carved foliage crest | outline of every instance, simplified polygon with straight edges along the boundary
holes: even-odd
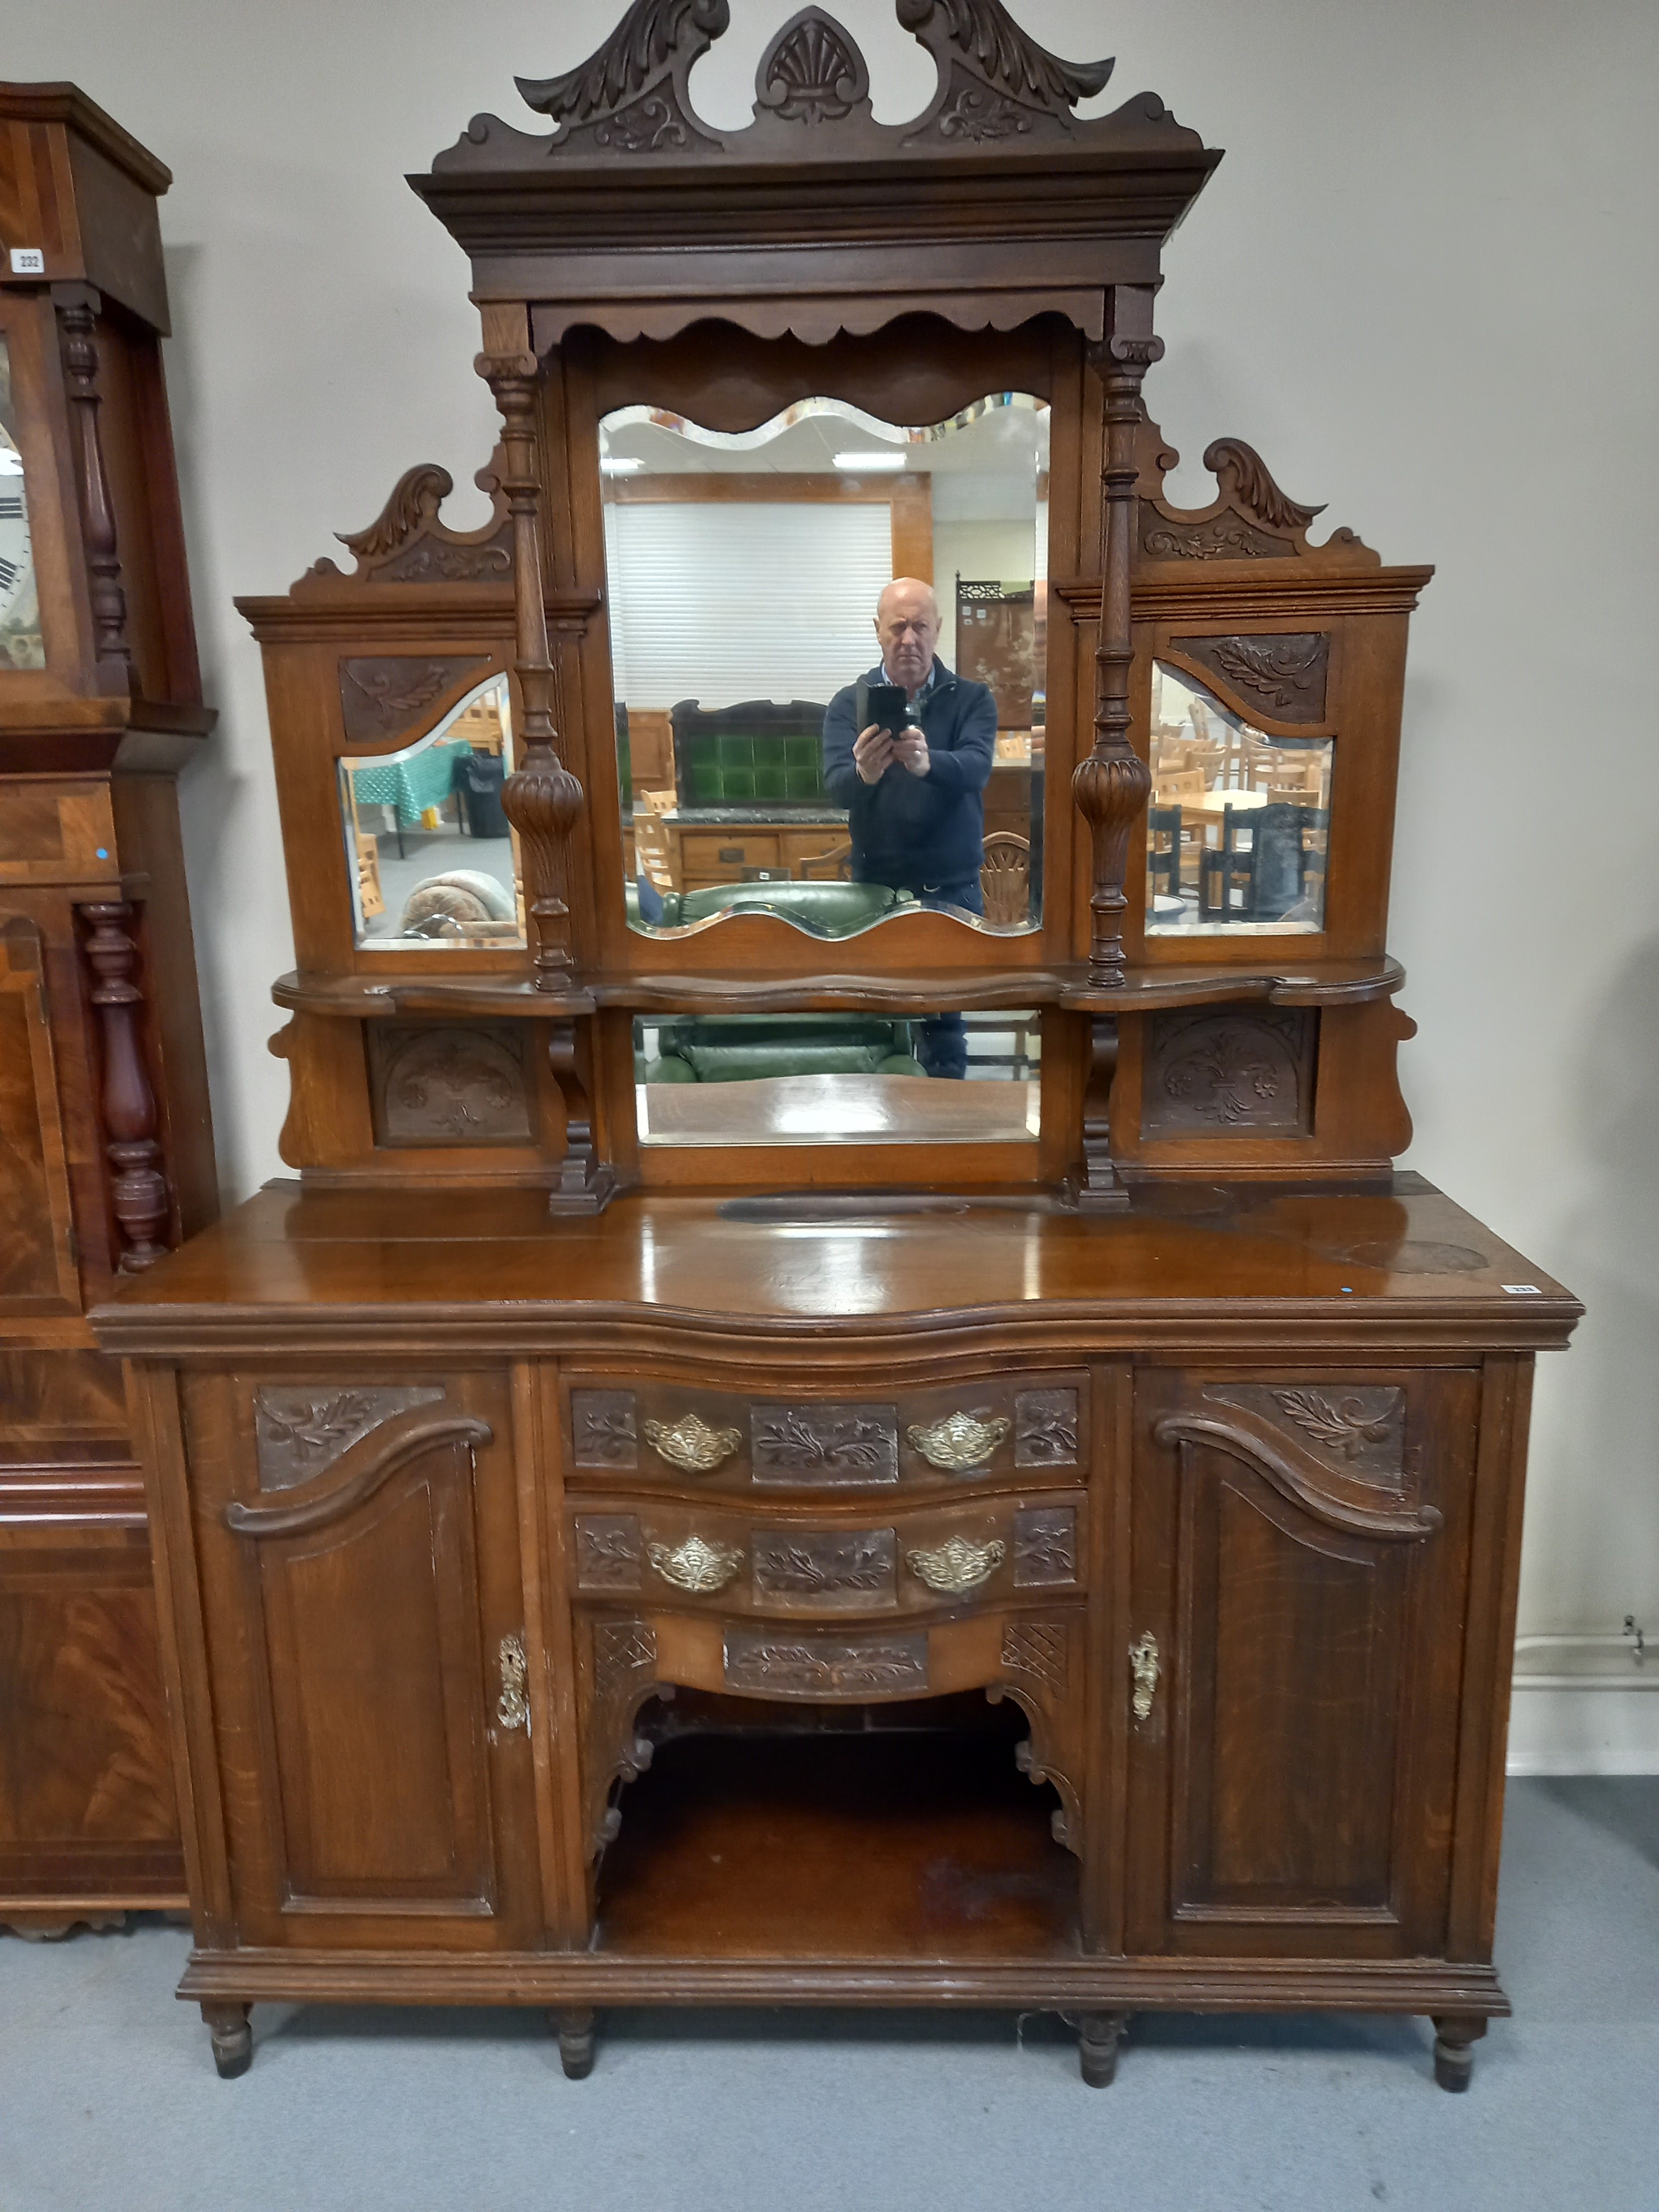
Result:
[[[1300,504],[1282,491],[1255,449],[1241,440],[1223,437],[1208,446],[1202,459],[1218,479],[1218,496],[1208,507],[1194,510],[1176,509],[1151,490],[1142,465],[1139,542],[1142,556],[1160,561],[1317,557],[1349,566],[1357,561],[1375,566],[1378,556],[1364,546],[1352,530],[1338,529],[1319,547],[1309,545],[1307,532],[1324,506]],[[1177,458],[1170,453],[1156,457],[1158,476]]]
[[[492,499],[493,515],[481,529],[468,533],[452,531],[439,520],[439,508],[454,489],[449,471],[434,464],[422,464],[404,472],[376,520],[361,532],[337,534],[356,560],[355,580],[380,582],[504,582],[512,576],[511,531],[495,459],[474,480]],[[326,557],[315,562],[307,575],[320,578],[338,576],[337,566]]]

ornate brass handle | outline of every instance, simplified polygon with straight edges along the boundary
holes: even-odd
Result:
[[[495,1714],[501,1725],[510,1731],[523,1727],[528,1733],[530,1723],[530,1710],[527,1694],[527,1660],[520,1638],[510,1635],[501,1640],[498,1658],[501,1686]]]
[[[1012,1424],[1004,1416],[986,1421],[960,1409],[928,1425],[910,1425],[906,1431],[907,1441],[931,1466],[950,1472],[963,1472],[982,1466],[1007,1436]]]
[[[743,1551],[709,1542],[695,1534],[673,1547],[653,1542],[647,1547],[651,1566],[665,1580],[683,1590],[696,1593],[719,1591],[735,1574],[744,1558]]]
[[[740,1429],[712,1429],[694,1413],[687,1413],[670,1425],[647,1418],[642,1426],[647,1443],[666,1461],[684,1471],[709,1473],[738,1450],[743,1442]]]
[[[992,1576],[1006,1557],[1006,1546],[998,1539],[981,1547],[954,1534],[943,1544],[930,1550],[908,1550],[906,1555],[908,1566],[929,1589],[943,1594],[960,1595],[980,1586]]]
[[[1160,1673],[1159,1650],[1155,1638],[1148,1632],[1128,1649],[1133,1681],[1133,1710],[1137,1721],[1145,1721],[1150,1717]]]

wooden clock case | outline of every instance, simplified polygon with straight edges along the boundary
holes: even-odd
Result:
[[[8,357],[39,591],[43,665],[0,669],[0,1922],[33,1935],[118,1918],[129,1905],[183,1905],[184,1883],[154,1607],[144,1498],[117,1363],[97,1352],[85,1311],[217,1213],[211,1130],[176,796],[176,777],[210,730],[198,671],[160,344],[169,326],[156,205],[169,173],[72,86],[0,84],[0,337]]]
[[[203,2002],[222,2072],[246,2066],[257,1998],[545,2003],[573,2074],[591,2063],[593,2006],[659,2000],[1048,2005],[1079,2016],[1085,2078],[1109,2080],[1124,2021],[1139,2007],[1357,2007],[1432,2014],[1438,2078],[1461,2088],[1487,2016],[1507,2008],[1490,1956],[1528,1391],[1535,1349],[1566,1340],[1576,1302],[1393,1159],[1410,1135],[1395,1073],[1401,976],[1384,939],[1407,617],[1428,571],[1386,568],[1346,530],[1323,539],[1243,442],[1212,445],[1215,500],[1185,512],[1163,496],[1170,455],[1142,405],[1162,246],[1219,159],[1148,95],[1090,123],[1073,111],[1106,79],[1037,49],[994,0],[900,0],[939,69],[936,98],[911,125],[875,124],[864,62],[840,25],[808,8],[767,49],[750,128],[717,134],[690,111],[685,75],[726,21],[725,0],[640,0],[590,64],[525,94],[558,128],[550,142],[483,118],[414,185],[468,252],[503,430],[481,529],[446,526],[442,471],[412,470],[379,519],[281,597],[241,603],[264,649],[299,967],[276,987],[294,1093],[283,1155],[298,1171],[101,1310],[102,1340],[127,1356],[150,1475],[198,1943],[180,1992]],[[915,908],[832,947],[763,911],[653,937],[626,921],[598,427],[623,404],[743,431],[812,393],[919,424],[1011,387],[1049,406],[1046,871],[1040,927],[1000,933]],[[639,1141],[633,1024],[639,1016],[928,1012],[1039,1009],[1044,1026],[1036,1133],[984,1144],[661,1150]],[[1148,921],[1149,702],[1157,670],[1189,678],[1271,742],[1332,744],[1322,927],[1172,936]],[[503,795],[520,851],[527,942],[379,948],[356,927],[339,762],[396,752],[495,671],[509,682],[520,755]]]

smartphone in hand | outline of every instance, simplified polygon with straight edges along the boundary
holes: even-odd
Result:
[[[860,678],[855,687],[854,728],[860,732],[872,726],[882,727],[896,738],[912,719],[907,692],[902,686],[873,682]]]

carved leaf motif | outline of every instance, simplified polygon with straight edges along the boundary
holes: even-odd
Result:
[[[1310,686],[1321,659],[1323,639],[1316,637],[1303,646],[1233,637],[1221,641],[1215,648],[1218,665],[1237,684],[1257,693],[1279,708],[1291,705]]]
[[[1279,1097],[1280,1070],[1273,1059],[1259,1051],[1259,1039],[1244,1031],[1222,1030],[1215,1032],[1194,1050],[1174,1060],[1164,1073],[1164,1088],[1172,1098],[1206,1103],[1216,1119],[1232,1126],[1250,1121],[1257,1110],[1252,1100],[1271,1103]]]
[[[940,136],[980,143],[1030,131],[1031,125],[1030,114],[1005,95],[963,83],[950,99],[936,120]]]
[[[1392,1407],[1380,1418],[1370,1418],[1362,1402],[1352,1399],[1336,1403],[1311,1390],[1290,1389],[1273,1392],[1274,1399],[1282,1410],[1318,1443],[1346,1458],[1352,1457],[1366,1444],[1385,1442],[1391,1431]]]
[[[1236,515],[1221,515],[1206,523],[1188,526],[1149,525],[1143,533],[1143,549],[1149,556],[1160,559],[1220,559],[1286,557],[1296,550],[1289,541],[1273,538]]]
[[[433,522],[442,502],[453,489],[453,477],[441,465],[419,464],[400,477],[380,516],[366,530],[354,534],[335,533],[338,538],[361,562],[375,559],[396,550]]]
[[[900,25],[937,50],[941,42],[954,47],[996,88],[1054,112],[1066,112],[1080,100],[1101,91],[1112,73],[1114,60],[1076,65],[1054,56],[1030,39],[999,0],[898,0],[897,14]],[[943,33],[943,41],[926,37],[936,27]]]
[[[438,538],[411,546],[375,572],[375,580],[387,582],[441,582],[501,580],[511,574],[513,564],[510,544],[504,532],[498,539],[482,544],[451,543]]]
[[[384,726],[417,712],[438,696],[452,679],[449,663],[428,663],[410,676],[405,673],[408,665],[393,661],[349,660],[341,663],[343,677],[362,696],[374,719]]]
[[[894,1537],[892,1530],[877,1530],[842,1537],[812,1535],[799,1538],[757,1533],[750,1538],[756,1588],[764,1595],[831,1595],[838,1593],[884,1591],[890,1588],[894,1572]]]
[[[1021,1393],[1016,1398],[1015,1462],[1019,1466],[1075,1463],[1079,1434],[1077,1392],[1067,1390]]]
[[[1305,506],[1292,501],[1281,492],[1255,451],[1242,441],[1224,439],[1212,442],[1204,454],[1204,464],[1237,501],[1262,522],[1275,529],[1304,530],[1324,510],[1324,505]]]
[[[811,125],[847,117],[867,94],[868,76],[860,52],[839,24],[814,8],[805,11],[787,25],[764,56],[757,76],[757,104],[787,120]]]
[[[646,89],[683,54],[689,64],[726,31],[730,19],[728,0],[635,0],[605,43],[577,69],[546,80],[516,79],[519,92],[529,106],[555,119],[577,125],[620,108]]]
[[[733,1632],[727,1634],[725,1644],[725,1679],[728,1687],[783,1695],[855,1696],[927,1686],[927,1636],[896,1637],[879,1643],[840,1644],[819,1640],[783,1641]]]
[[[896,1440],[892,1428],[884,1421],[869,1419],[858,1412],[825,1409],[811,1414],[787,1407],[768,1415],[766,1409],[757,1407],[752,1417],[756,1470],[823,1477],[856,1473],[879,1474],[881,1479],[890,1479],[895,1468]]]
[[[606,117],[594,130],[595,143],[626,154],[649,153],[683,148],[690,143],[690,131],[675,101],[666,92],[659,91],[647,95]]]

